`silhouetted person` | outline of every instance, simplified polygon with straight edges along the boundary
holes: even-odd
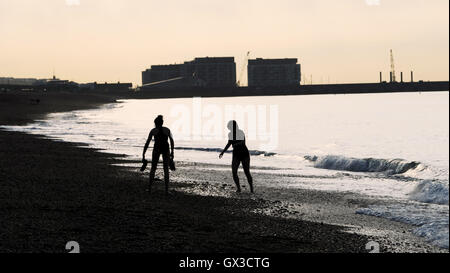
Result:
[[[253,182],[252,177],[250,173],[250,154],[248,149],[245,143],[245,135],[243,131],[239,129],[236,121],[233,120],[228,123],[227,127],[230,131],[228,137],[229,141],[219,156],[219,158],[222,158],[224,154],[232,144],[233,148],[232,163],[232,170],[233,178],[237,188],[237,192],[241,192],[238,174],[238,169],[241,162],[242,162],[243,168],[249,184],[251,193],[253,193]]]
[[[152,155],[151,168],[149,182],[149,192],[151,192],[151,188],[153,183],[156,170],[160,155],[162,155],[163,159],[164,178],[165,186],[165,191],[166,195],[168,194],[169,178],[169,162],[174,156],[174,143],[172,135],[169,129],[163,126],[163,117],[164,116],[160,115],[154,120],[155,126],[150,132],[147,140],[144,147],[143,154],[143,163],[145,160],[145,154],[152,139],[154,136],[154,145]],[[169,145],[168,140],[170,140],[170,146],[171,150],[169,155]]]

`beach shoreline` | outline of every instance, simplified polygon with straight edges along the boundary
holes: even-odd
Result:
[[[177,162],[178,170],[172,173],[172,196],[164,197],[162,183],[158,182],[151,196],[146,192],[148,173],[138,173],[139,163],[126,160],[119,155],[108,154],[76,144],[50,140],[42,136],[0,130],[0,176],[2,219],[0,252],[66,252],[64,243],[74,240],[80,243],[83,252],[218,252],[285,253],[308,252],[367,252],[365,246],[370,241],[379,241],[382,252],[449,252],[432,246],[411,234],[411,226],[376,217],[354,214],[357,208],[370,203],[369,199],[350,194],[297,189],[286,191],[258,187],[255,183],[257,193],[253,196],[247,193],[235,194],[230,171],[208,170],[208,165],[189,162]],[[48,113],[91,108],[116,101],[115,97],[86,95],[82,98],[60,93],[38,98],[40,103],[32,102],[37,99],[35,94],[8,94],[4,97],[0,93],[0,125],[21,125],[43,117]],[[281,178],[272,174],[274,180]],[[157,174],[161,178],[160,169]]]

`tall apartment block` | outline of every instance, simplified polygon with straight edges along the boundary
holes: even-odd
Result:
[[[296,86],[300,84],[301,76],[301,69],[300,64],[296,64],[298,60],[295,58],[281,59],[266,59],[259,58],[255,59],[248,60],[248,87],[275,87],[292,86]]]
[[[154,65],[149,69],[142,72],[142,81],[143,85],[168,80],[179,78],[183,78],[177,82],[179,86],[192,86],[215,87],[234,87],[236,84],[236,64],[233,57],[205,57],[203,58],[196,58],[193,60],[182,64],[168,65]]]

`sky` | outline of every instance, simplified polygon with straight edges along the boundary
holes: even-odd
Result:
[[[0,77],[16,77],[49,78],[55,73],[57,77],[82,83],[89,82],[131,82],[135,85],[141,84],[141,72],[152,65],[180,63],[198,57],[211,56],[234,56],[237,64],[237,79],[243,67],[246,53],[251,52],[250,58],[297,58],[302,66],[302,83],[327,83],[378,82],[380,70],[387,80],[390,67],[389,49],[394,51],[396,71],[405,73],[405,79],[409,81],[409,71],[415,70],[415,80],[449,80],[449,0],[199,0],[0,0]],[[241,81],[246,83],[246,71]]]

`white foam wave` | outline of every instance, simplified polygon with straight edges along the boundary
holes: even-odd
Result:
[[[442,248],[449,248],[449,213],[448,206],[444,205],[440,205],[419,203],[409,203],[407,204],[400,204],[385,206],[374,206],[359,209],[356,213],[386,218],[391,220],[410,224],[416,226],[412,233],[418,236],[424,237],[427,241]]]
[[[410,161],[406,161],[401,159],[387,159],[365,158],[361,159],[348,157],[331,155],[325,156],[306,156],[305,158],[313,162],[314,162],[314,167],[319,168],[335,170],[349,171],[356,172],[380,172],[390,174],[401,174],[406,172],[411,169],[417,168],[420,164],[419,162]]]
[[[424,180],[419,183],[416,187],[410,194],[410,199],[413,200],[426,203],[445,204],[449,204],[449,181],[442,181]]]

